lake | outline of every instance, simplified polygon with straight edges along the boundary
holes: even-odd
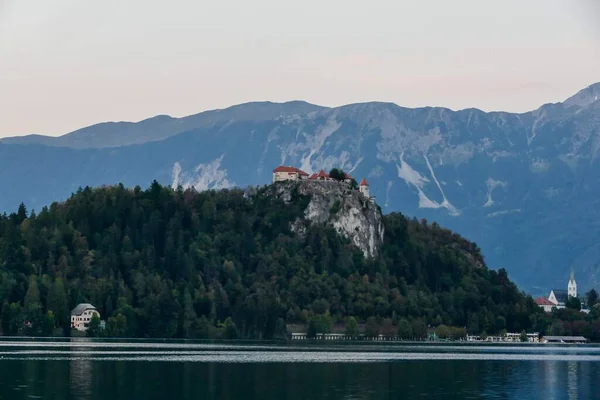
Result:
[[[0,399],[7,399],[225,399],[371,399],[600,399],[600,347],[592,346],[506,345],[502,346],[362,343],[342,344],[318,343],[234,343],[129,341],[125,342],[78,339],[57,341],[24,339],[4,340],[0,341]]]

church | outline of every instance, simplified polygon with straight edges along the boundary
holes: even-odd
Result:
[[[552,289],[549,294],[548,298],[539,298],[535,300],[537,305],[543,308],[547,312],[551,312],[553,308],[561,309],[565,308],[567,300],[571,297],[577,297],[577,284],[574,275],[573,269],[571,269],[570,279],[569,279],[566,290],[562,289]]]

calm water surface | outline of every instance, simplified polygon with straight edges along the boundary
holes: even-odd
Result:
[[[183,342],[112,342],[80,339],[76,341],[0,340],[0,399],[7,399],[242,399],[545,399],[600,399],[600,347],[498,346],[470,346],[359,344],[219,344]]]

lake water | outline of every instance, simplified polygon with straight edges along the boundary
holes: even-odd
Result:
[[[421,344],[268,344],[242,343],[228,344],[193,342],[158,342],[136,341],[126,342],[78,340],[52,341],[23,339],[0,341],[0,399],[7,399],[223,399],[518,399],[600,399],[600,347],[588,346],[575,347],[521,346],[427,345]]]

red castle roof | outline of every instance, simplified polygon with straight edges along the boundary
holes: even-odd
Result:
[[[365,178],[364,177],[360,183],[360,186],[369,186]]]
[[[297,173],[302,176],[307,176],[309,175],[305,172],[297,168],[289,166],[279,166],[273,170],[273,173],[281,172],[292,173]]]

